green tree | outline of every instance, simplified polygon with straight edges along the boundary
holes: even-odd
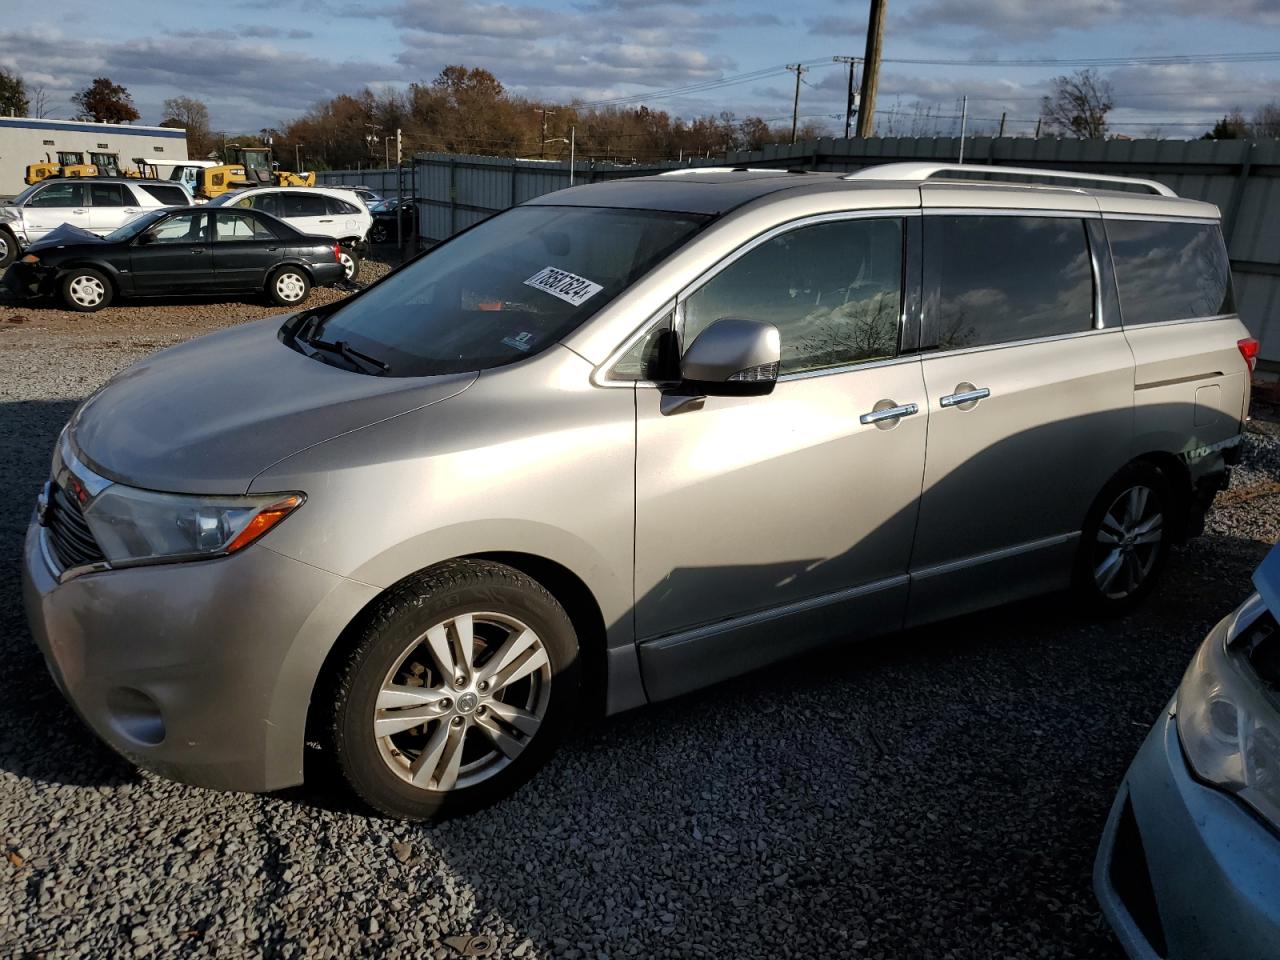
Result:
[[[26,116],[29,110],[29,101],[24,81],[18,74],[0,68],[0,115],[9,116]]]
[[[1246,139],[1250,134],[1249,125],[1241,110],[1235,109],[1226,115],[1216,123],[1212,130],[1205,134],[1202,139],[1215,140]]]
[[[114,83],[108,78],[94,78],[91,85],[71,98],[72,104],[79,108],[76,119],[112,123],[124,123],[136,121],[140,116],[133,104],[132,97],[124,86]]]

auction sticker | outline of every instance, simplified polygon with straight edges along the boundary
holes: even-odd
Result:
[[[539,289],[575,306],[580,305],[603,289],[601,285],[563,270],[548,266],[533,276],[525,280],[524,284]]]

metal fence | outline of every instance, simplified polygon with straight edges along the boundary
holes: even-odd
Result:
[[[1017,165],[1150,178],[1168,185],[1181,196],[1209,201],[1220,208],[1236,281],[1237,300],[1243,320],[1262,341],[1262,358],[1280,363],[1280,177],[1280,142],[1133,140],[1087,141],[1017,138],[968,138],[965,142],[965,163]],[[338,171],[321,174],[322,183],[362,183],[386,195],[417,195],[421,236],[429,242],[443,239],[490,215],[531,198],[569,186],[568,163],[433,154],[419,156],[402,171]],[[954,161],[961,147],[958,138],[901,138],[828,139],[768,147],[760,151],[731,153],[726,159],[693,163],[850,172],[874,164],[907,160]],[[650,174],[689,163],[647,167],[579,164],[573,172],[574,184]]]

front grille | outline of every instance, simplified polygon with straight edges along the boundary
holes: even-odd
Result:
[[[1161,958],[1168,957],[1168,948],[1160,917],[1145,850],[1130,800],[1126,798],[1116,831],[1111,865],[1110,876],[1115,891],[1154,953]]]
[[[102,562],[106,559],[92,533],[75,498],[70,496],[58,484],[51,484],[46,524],[50,546],[58,562],[64,569]]]

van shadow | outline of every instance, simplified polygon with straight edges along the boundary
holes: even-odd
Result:
[[[55,686],[27,625],[21,594],[21,565],[25,534],[40,487],[47,478],[56,438],[79,402],[67,401],[21,401],[0,404],[0,681],[5,694],[0,700],[0,769],[39,782],[80,786],[106,786],[135,782],[141,778],[134,767],[91,735]]]

